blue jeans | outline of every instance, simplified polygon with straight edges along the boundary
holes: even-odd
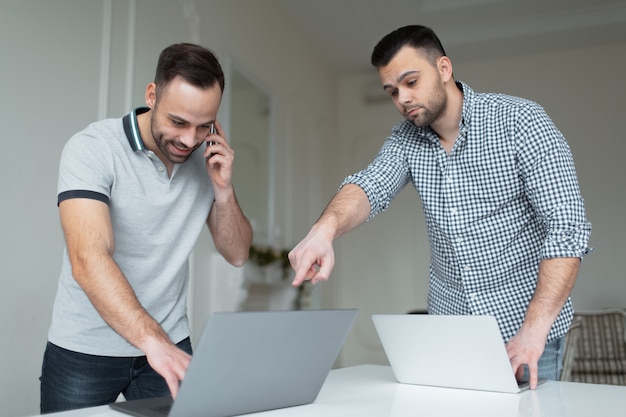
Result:
[[[559,380],[562,368],[562,363],[565,341],[565,337],[562,337],[546,344],[544,352],[538,362],[538,373],[539,379],[554,380]],[[526,381],[529,379],[528,371],[526,366],[524,366],[524,375],[522,379]]]
[[[169,395],[169,390],[164,379],[151,368],[145,356],[133,357],[113,357],[89,355],[64,349],[48,342],[45,350],[40,381],[41,398],[40,409],[42,414],[114,403],[121,393],[128,400]],[[192,351],[190,339],[188,338],[176,345],[191,355]]]

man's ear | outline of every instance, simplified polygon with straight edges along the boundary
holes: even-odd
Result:
[[[446,82],[453,78],[453,73],[452,64],[450,60],[447,56],[440,56],[437,61],[437,68],[443,81]]]
[[[153,109],[156,102],[156,87],[155,83],[151,83],[147,85],[145,95],[145,101],[147,106],[151,109]]]

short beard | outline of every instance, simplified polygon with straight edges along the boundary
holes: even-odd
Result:
[[[447,97],[444,88],[437,88],[431,96],[426,104],[422,106],[418,106],[422,111],[421,116],[419,113],[411,120],[414,125],[418,127],[426,127],[431,125],[444,113],[447,108]]]
[[[165,158],[170,162],[176,164],[180,164],[186,162],[191,154],[185,157],[174,155],[169,151],[168,147],[170,143],[175,143],[175,141],[166,139],[159,129],[159,125],[156,120],[156,112],[158,107],[155,104],[151,117],[151,125],[150,127],[152,136],[155,144],[164,158]]]
[[[435,112],[425,107],[422,107],[422,114],[415,117],[412,120],[408,119],[417,127],[426,127],[431,125],[443,112],[443,108],[440,108]]]

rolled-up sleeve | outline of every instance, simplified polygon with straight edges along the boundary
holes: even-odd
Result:
[[[584,207],[582,199],[578,199],[568,204],[562,205],[555,208],[550,216],[548,233],[544,245],[542,252],[542,258],[571,257],[577,257],[582,258],[593,250],[588,246],[591,230],[591,223],[586,220]]]
[[[580,191],[571,151],[564,137],[541,107],[535,104],[525,109],[519,120],[519,161],[525,182],[526,192],[536,213],[544,224],[546,235],[541,255],[542,259],[562,257],[577,257],[582,258],[592,250],[588,245],[591,232],[591,224],[587,219],[583,200]]]
[[[404,154],[402,140],[399,136],[393,135],[386,139],[382,147],[374,160],[363,170],[349,176],[345,178],[339,188],[340,189],[347,184],[353,184],[359,186],[365,193],[369,199],[370,207],[370,214],[367,221],[369,221],[379,213],[386,210],[389,206],[391,202],[400,191],[410,180],[410,174],[407,162]]]

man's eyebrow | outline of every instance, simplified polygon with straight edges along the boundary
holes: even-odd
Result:
[[[403,79],[411,75],[417,74],[420,72],[417,70],[409,70],[400,74],[396,79],[396,83],[400,83]],[[386,90],[393,87],[393,85],[389,84],[384,84],[382,89]]]
[[[169,113],[168,116],[170,119],[175,120],[179,122],[187,123],[189,122],[185,119],[175,114]]]
[[[187,124],[189,124],[189,122],[184,118],[175,114],[171,113],[169,113],[168,116],[170,119]],[[211,119],[201,124],[202,125],[209,125],[214,124],[216,120],[215,119]]]

